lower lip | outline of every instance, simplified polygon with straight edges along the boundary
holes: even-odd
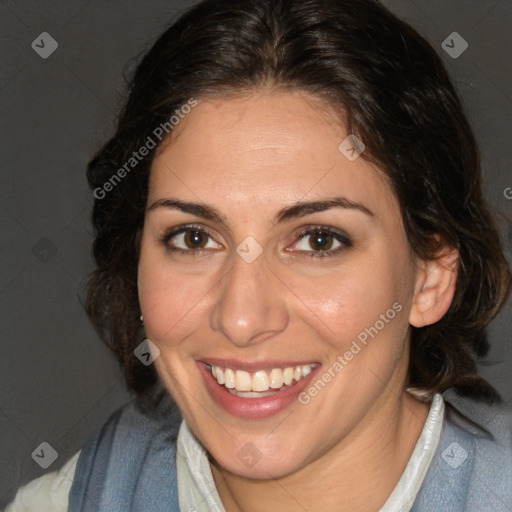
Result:
[[[213,378],[210,368],[204,363],[197,363],[205,381],[208,390],[213,399],[224,409],[229,413],[235,416],[251,419],[264,418],[274,415],[282,411],[298,400],[298,396],[308,384],[312,377],[321,366],[318,366],[306,377],[293,386],[287,389],[266,397],[258,398],[246,398],[240,397],[229,392],[225,386],[221,385]]]

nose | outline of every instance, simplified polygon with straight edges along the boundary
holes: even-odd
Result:
[[[222,332],[233,344],[243,347],[262,342],[286,329],[289,319],[286,304],[287,289],[274,272],[270,270],[262,254],[255,262],[248,263],[235,254],[233,267],[224,277],[218,289],[218,296],[211,309],[210,316],[210,325],[213,330]]]

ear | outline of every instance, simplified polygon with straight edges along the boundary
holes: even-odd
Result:
[[[459,252],[455,249],[445,247],[436,259],[426,261],[420,260],[417,264],[416,284],[408,323],[415,327],[421,327],[433,324],[442,318],[448,310],[452,302],[456,287]]]

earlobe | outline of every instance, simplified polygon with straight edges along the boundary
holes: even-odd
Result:
[[[409,323],[415,327],[421,327],[433,324],[441,319],[448,310],[451,304],[455,293],[457,277],[459,254],[455,248],[448,250],[444,250],[440,256],[434,260],[424,261],[419,262],[416,284],[409,319]]]

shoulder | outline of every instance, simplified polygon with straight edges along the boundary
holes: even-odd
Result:
[[[501,405],[489,405],[466,398],[449,391],[443,396],[447,405],[446,422],[451,428],[462,430],[470,434],[475,444],[482,450],[497,450],[512,463],[512,410],[506,408]]]
[[[5,512],[66,512],[68,508],[68,497],[74,476],[77,462],[80,454],[79,450],[60,470],[51,472],[33,480],[19,489],[14,500],[5,510]]]
[[[84,446],[59,470],[48,473],[30,482],[19,489],[13,502],[3,512],[67,512],[73,486],[76,491],[84,486],[96,483],[107,475],[112,479],[121,475],[121,469],[139,460],[141,465],[158,464],[160,459],[154,456],[147,457],[149,446],[155,447],[155,443],[161,448],[165,443],[172,450],[175,445],[181,417],[172,402],[164,397],[156,407],[141,404],[131,401],[116,409],[110,416],[87,440]]]
[[[167,392],[156,402],[132,400],[115,410],[103,425],[90,436],[83,448],[79,461],[79,466],[87,456],[98,459],[106,449],[112,453],[117,447],[125,454],[128,447],[135,451],[143,450],[146,445],[153,444],[159,439],[163,439],[167,442],[175,443],[181,422],[181,413]]]
[[[450,391],[443,395],[446,405],[444,422],[436,451],[413,509],[414,512],[437,510],[463,510],[467,512],[502,512],[512,510],[512,412],[500,406],[492,406],[459,396]]]
[[[88,503],[95,503],[95,510],[118,510],[143,509],[149,512],[153,510],[147,502],[147,497],[152,496],[155,502],[175,503],[177,499],[176,444],[182,414],[167,393],[157,405],[144,405],[139,402],[131,402],[115,411],[103,426],[88,439],[81,451],[69,496],[69,511],[89,510]]]

